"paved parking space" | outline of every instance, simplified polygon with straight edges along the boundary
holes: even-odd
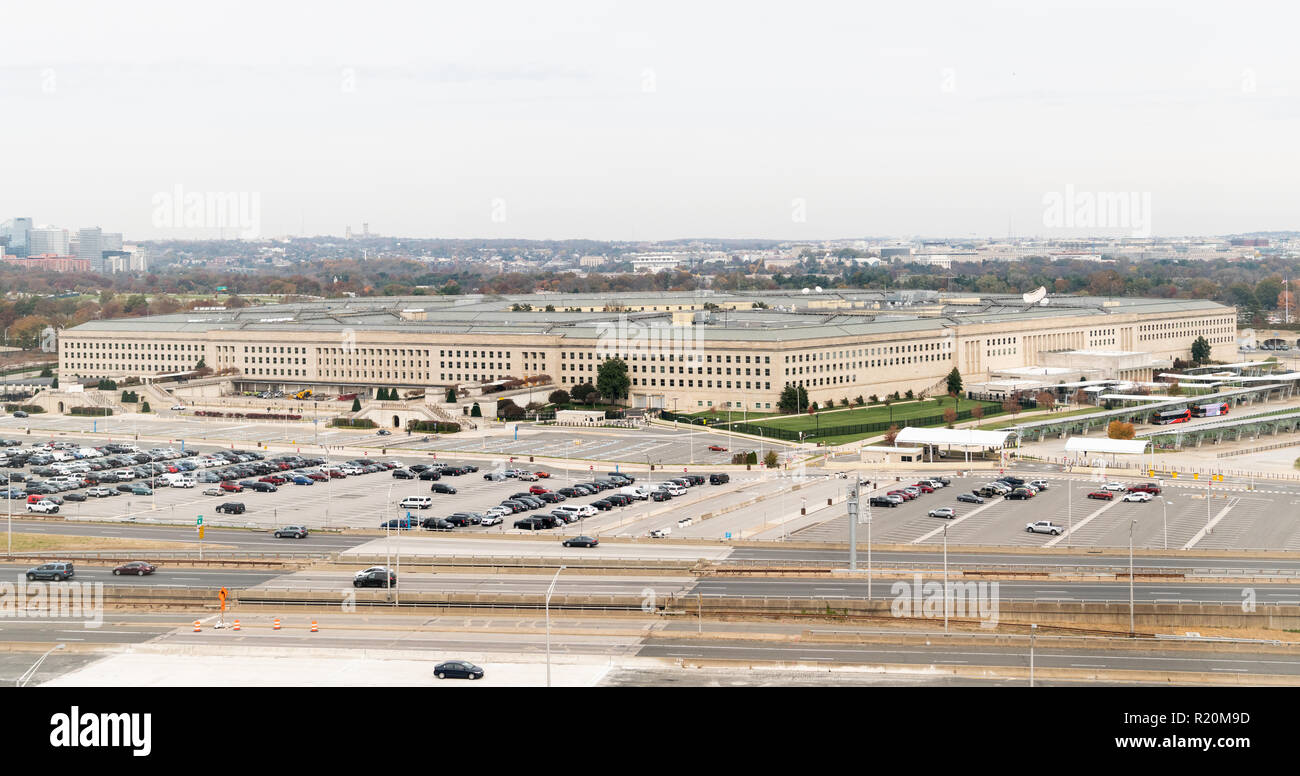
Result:
[[[1293,517],[1300,513],[1300,496],[1285,490],[1248,492],[1220,487],[1211,490],[1208,511],[1204,485],[1165,483],[1162,496],[1145,503],[1123,502],[1119,493],[1110,501],[1090,499],[1086,496],[1104,484],[1096,479],[1044,473],[1050,487],[1030,500],[988,499],[984,505],[957,502],[954,497],[996,477],[953,478],[953,485],[895,508],[873,508],[872,539],[882,543],[941,545],[943,524],[948,524],[948,545],[998,545],[1028,547],[1128,547],[1131,526],[1135,548],[1253,549],[1300,550],[1300,522]],[[846,509],[837,506],[824,520],[792,532],[793,539],[817,541],[848,541]],[[1067,529],[1061,536],[1026,532],[1026,524],[1047,519]],[[946,506],[954,507],[958,518],[951,521],[928,517],[929,510]],[[859,528],[859,540],[865,540],[865,529]]]

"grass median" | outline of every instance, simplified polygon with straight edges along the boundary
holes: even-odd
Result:
[[[35,534],[14,532],[12,536],[12,545],[14,553],[68,550],[93,551],[123,549],[185,550],[194,549],[194,545],[189,543],[110,537],[66,535]],[[8,538],[6,532],[0,532],[0,541],[4,541],[4,546],[8,547]],[[214,550],[220,548],[215,545],[207,545],[205,549]]]

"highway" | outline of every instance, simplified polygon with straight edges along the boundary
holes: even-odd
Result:
[[[371,540],[373,536],[339,534],[320,532],[313,533],[305,540],[276,539],[271,532],[208,527],[205,531],[203,546],[225,545],[244,551],[320,554],[341,551]],[[86,536],[190,543],[197,549],[199,542],[196,530],[191,527],[146,526],[120,522],[71,522],[13,519],[13,529],[15,533]],[[0,514],[0,527],[4,527],[4,516]],[[141,550],[140,555],[147,555],[148,550]]]

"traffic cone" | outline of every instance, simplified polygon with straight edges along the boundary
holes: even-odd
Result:
[[[199,620],[195,620],[193,624],[195,633],[201,632],[201,624]]]
[[[311,624],[310,632],[314,633],[318,632],[317,621],[313,620]]]
[[[235,631],[239,631],[241,630],[240,626],[240,622],[238,619],[234,620],[233,629]]]
[[[280,619],[276,617],[273,621],[273,630],[280,630],[281,626]]]

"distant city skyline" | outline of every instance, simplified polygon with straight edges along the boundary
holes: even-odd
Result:
[[[1108,8],[1009,2],[986,8],[958,2],[870,9],[834,4],[753,4],[743,9],[683,3],[608,8],[596,2],[500,3],[485,7],[319,3],[312,12],[234,1],[200,25],[179,24],[176,6],[155,1],[110,7],[74,0],[9,8],[0,41],[0,86],[5,94],[7,165],[0,177],[0,220],[23,215],[70,231],[97,225],[132,240],[185,239],[248,235],[262,236],[343,236],[345,229],[415,238],[661,240],[688,239],[856,240],[867,234],[948,238],[1225,235],[1300,228],[1292,205],[1300,158],[1290,152],[1300,124],[1300,78],[1289,25],[1203,3],[1136,3]],[[174,190],[214,200],[235,196],[236,223],[210,218],[199,227],[159,216]],[[1081,196],[1097,199],[1092,220],[1069,215]]]

